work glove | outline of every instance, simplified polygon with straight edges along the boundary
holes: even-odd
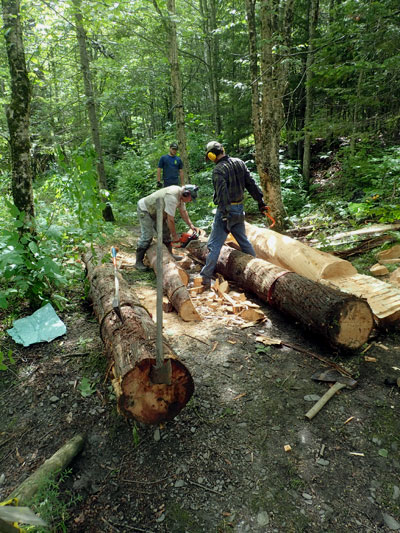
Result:
[[[161,181],[157,181],[157,188],[159,189],[163,187],[163,185]]]
[[[268,210],[268,207],[264,202],[260,202],[258,205],[260,213],[265,215]]]

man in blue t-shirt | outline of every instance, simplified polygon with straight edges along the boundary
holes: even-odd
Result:
[[[177,143],[174,142],[170,144],[169,153],[162,156],[159,161],[157,171],[157,185],[159,188],[163,186],[161,180],[161,168],[163,171],[163,176],[164,188],[173,185],[179,185],[184,186],[183,165],[182,160],[176,155],[177,153],[178,147]]]

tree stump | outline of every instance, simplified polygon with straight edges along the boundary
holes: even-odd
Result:
[[[170,345],[164,340],[165,361],[170,358],[172,368],[171,385],[153,383],[150,378],[151,367],[156,364],[156,326],[146,308],[142,306],[122,276],[118,273],[120,297],[120,306],[123,319],[123,324],[113,310],[114,282],[114,271],[111,263],[98,264],[92,253],[88,252],[84,256],[90,287],[90,296],[92,300],[94,312],[100,322],[100,333],[105,346],[107,355],[112,363],[113,378],[112,383],[116,393],[119,412],[128,418],[133,418],[146,424],[154,424],[173,419],[185,406],[194,392],[194,384],[190,373],[183,363],[179,361]]]
[[[243,289],[251,291],[268,304],[284,313],[327,340],[331,345],[344,349],[356,349],[360,347],[367,341],[373,326],[373,317],[369,306],[366,301],[319,284],[297,274],[271,264],[264,260],[255,258],[227,246],[223,246],[217,264],[217,271],[227,279],[235,280]],[[206,244],[195,242],[189,244],[189,252],[199,259],[205,260],[208,251]]]

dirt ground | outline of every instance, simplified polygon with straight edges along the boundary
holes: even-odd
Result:
[[[68,333],[54,341],[24,348],[14,343],[6,333],[0,336],[4,355],[10,348],[16,363],[7,371],[0,371],[0,501],[6,500],[10,492],[76,433],[87,435],[83,450],[70,465],[71,472],[59,486],[59,500],[65,503],[61,517],[53,510],[53,532],[166,532],[170,533],[231,532],[289,533],[294,532],[386,532],[400,530],[400,390],[393,382],[400,374],[400,330],[374,332],[367,345],[353,354],[339,354],[300,326],[248,294],[248,299],[260,305],[267,320],[245,328],[229,314],[210,310],[204,298],[196,304],[203,319],[200,323],[185,323],[173,312],[164,314],[164,334],[192,375],[196,386],[192,399],[174,420],[161,426],[143,426],[118,415],[112,388],[106,377],[108,364],[99,335],[99,326],[84,298],[85,281],[71,296],[71,306],[59,315],[66,325]],[[359,381],[355,390],[342,389],[311,422],[304,415],[329,386],[312,380],[312,374],[327,367],[317,358],[322,356],[343,366]],[[154,273],[141,274],[129,267],[122,272],[146,308],[155,316],[156,298]],[[261,335],[278,338],[293,347],[262,345],[256,338]],[[82,377],[93,386],[89,395],[83,396]],[[3,330],[11,325],[3,323]]]

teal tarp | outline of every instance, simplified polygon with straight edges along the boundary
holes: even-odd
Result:
[[[48,303],[30,316],[17,320],[13,323],[13,327],[6,332],[12,337],[14,341],[26,347],[32,344],[45,341],[49,342],[66,333],[66,325],[60,320],[51,304]]]

